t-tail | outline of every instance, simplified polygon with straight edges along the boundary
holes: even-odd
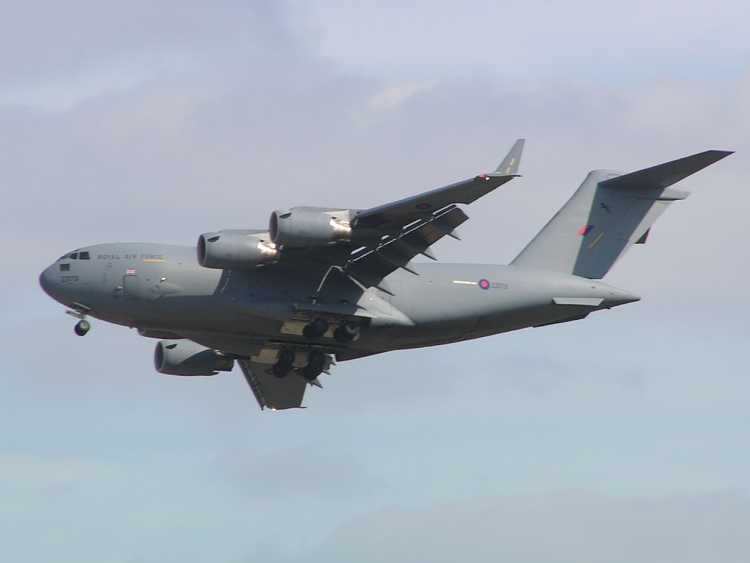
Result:
[[[568,273],[592,279],[601,279],[632,244],[645,242],[652,224],[672,202],[686,198],[690,194],[670,187],[674,184],[731,154],[727,151],[710,150],[690,156],[626,174],[603,170],[592,170],[578,189],[568,201],[512,262],[516,266]]]

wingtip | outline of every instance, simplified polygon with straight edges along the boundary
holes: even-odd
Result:
[[[731,155],[736,151],[733,151],[712,149],[710,150],[704,151],[703,155],[709,159],[711,164],[723,159]]]
[[[505,175],[509,176],[518,174],[521,159],[526,139],[524,138],[518,138],[513,145],[503,160],[497,168],[494,174],[497,175]]]

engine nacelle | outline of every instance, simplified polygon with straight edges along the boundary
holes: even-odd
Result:
[[[279,257],[279,251],[266,232],[254,230],[223,230],[212,233],[205,233],[200,236],[197,243],[197,258],[202,267],[219,269],[249,269],[276,262]]]
[[[188,340],[164,340],[157,343],[154,355],[154,362],[156,370],[162,374],[182,376],[210,376],[215,375],[220,371],[232,371],[235,360],[219,354],[215,351]]]
[[[269,232],[271,240],[277,245],[288,247],[307,247],[322,246],[342,242],[350,241],[352,231],[350,222],[353,214],[351,210],[308,207],[295,207],[285,211],[276,210],[271,215],[269,223]]]

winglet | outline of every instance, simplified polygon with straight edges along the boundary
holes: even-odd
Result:
[[[501,175],[506,176],[517,175],[525,142],[525,139],[522,138],[517,140],[493,174],[494,175]]]

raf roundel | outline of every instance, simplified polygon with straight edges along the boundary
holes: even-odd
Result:
[[[478,284],[481,289],[486,290],[490,288],[490,284],[489,280],[483,278],[479,280]]]

